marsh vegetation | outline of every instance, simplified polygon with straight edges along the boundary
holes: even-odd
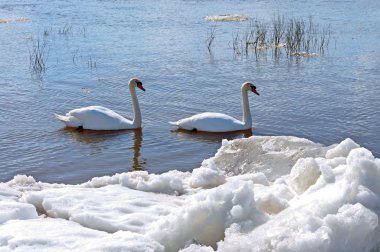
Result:
[[[325,52],[329,46],[331,34],[330,25],[323,27],[315,23],[311,17],[306,19],[302,18],[290,18],[283,16],[277,15],[272,18],[271,22],[267,22],[256,19],[250,20],[247,26],[243,31],[239,30],[233,32],[232,40],[229,44],[233,51],[234,56],[244,56],[253,55],[257,57],[264,54],[271,53],[274,57],[278,57],[283,53],[288,56],[303,57],[314,57]],[[208,43],[207,47],[210,52],[212,42],[216,39],[215,27],[213,27],[212,32],[208,32],[207,39]]]
[[[287,56],[294,56],[311,57],[315,56],[319,53],[323,53],[328,49],[331,33],[330,26],[325,27],[321,27],[313,22],[312,17],[310,17],[306,20],[301,18],[286,18],[283,16],[275,16],[269,24],[256,19],[251,21],[244,32],[236,32],[233,36],[232,48],[235,55],[248,55],[252,53],[257,57],[263,52],[271,51],[275,57],[278,57],[282,51],[285,51]]]
[[[32,46],[30,50],[29,49],[30,68],[32,73],[37,75],[39,76],[45,72],[47,67],[46,64],[49,54],[49,48],[48,41],[46,38],[47,35],[45,35],[41,37],[37,37],[37,39],[33,40],[32,41]]]
[[[87,35],[87,28],[84,26],[76,27],[70,24],[64,24],[63,26],[56,28],[51,27],[49,28],[45,28],[42,32],[38,32],[35,36],[28,36],[29,44],[29,57],[30,71],[33,76],[37,76],[41,78],[48,68],[48,65],[53,66],[58,66],[60,62],[65,62],[64,57],[71,56],[71,61],[75,66],[82,65],[88,67],[89,69],[93,69],[97,67],[97,63],[93,56],[87,52],[83,52],[78,48],[72,48],[72,43],[68,44],[70,40],[86,39]],[[66,49],[69,51],[66,53],[58,53],[59,44],[67,44]],[[55,56],[54,61],[48,61],[50,53]]]

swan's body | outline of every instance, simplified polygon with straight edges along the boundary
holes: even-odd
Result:
[[[170,122],[170,124],[174,125],[182,129],[194,131],[217,132],[227,132],[245,130],[252,128],[252,120],[249,105],[247,92],[250,90],[258,95],[260,94],[256,91],[256,87],[252,83],[246,82],[241,87],[243,110],[243,120],[241,121],[234,118],[228,115],[220,113],[207,112],[199,114],[194,115],[190,117],[182,119],[176,122]]]
[[[129,88],[131,95],[134,114],[133,120],[130,120],[107,108],[100,106],[92,106],[75,109],[68,112],[65,116],[56,114],[56,118],[64,123],[68,127],[79,127],[84,129],[97,130],[114,130],[131,129],[140,128],[142,123],[140,110],[135,90],[136,86],[145,91],[146,90],[142,87],[142,83],[138,79],[134,78],[129,81]]]

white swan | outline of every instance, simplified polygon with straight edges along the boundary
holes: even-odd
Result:
[[[256,87],[250,82],[245,82],[241,88],[242,97],[243,113],[243,119],[244,120],[240,121],[232,117],[225,114],[219,113],[207,112],[199,114],[194,115],[190,117],[182,119],[176,122],[168,122],[182,129],[194,131],[215,132],[229,132],[233,131],[246,130],[252,128],[252,120],[249,106],[248,97],[247,93],[249,90],[258,95],[260,94],[256,91]]]
[[[132,121],[107,108],[100,106],[92,106],[80,108],[72,110],[65,115],[67,116],[59,115],[55,114],[56,118],[64,123],[67,127],[74,127],[93,130],[112,130],[133,129],[140,128],[142,122],[140,109],[135,90],[135,87],[137,87],[144,91],[145,91],[141,81],[136,78],[132,78],[129,82],[129,88],[132,100],[133,109],[134,113],[134,117]]]

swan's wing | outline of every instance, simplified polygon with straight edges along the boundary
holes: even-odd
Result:
[[[133,118],[132,118],[128,116],[123,116],[124,118],[129,120],[132,121],[133,121]]]
[[[83,128],[90,129],[100,130],[107,129],[117,129],[124,128],[130,124],[131,125],[133,121],[126,119],[119,114],[107,108],[99,106],[91,106],[72,110],[66,116],[75,116],[78,120],[82,122]]]
[[[219,113],[206,112],[199,114],[186,118],[180,120],[174,124],[184,129],[189,130],[193,130],[195,129],[200,131],[215,132],[223,132],[241,130],[243,129],[244,125],[242,122],[232,117],[225,114]]]
[[[90,107],[85,107],[72,110],[68,113],[67,112],[67,116],[74,116],[78,118],[78,119],[82,121],[91,120],[96,120],[117,119],[122,119],[123,117],[117,113],[107,108],[99,106],[88,106]]]

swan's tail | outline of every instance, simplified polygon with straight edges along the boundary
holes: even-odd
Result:
[[[168,123],[175,126],[179,126],[178,120],[177,122],[170,122]]]
[[[56,119],[57,119],[65,124],[66,126],[71,127],[78,127],[82,126],[82,124],[76,117],[72,116],[66,116],[55,114],[54,114]]]

